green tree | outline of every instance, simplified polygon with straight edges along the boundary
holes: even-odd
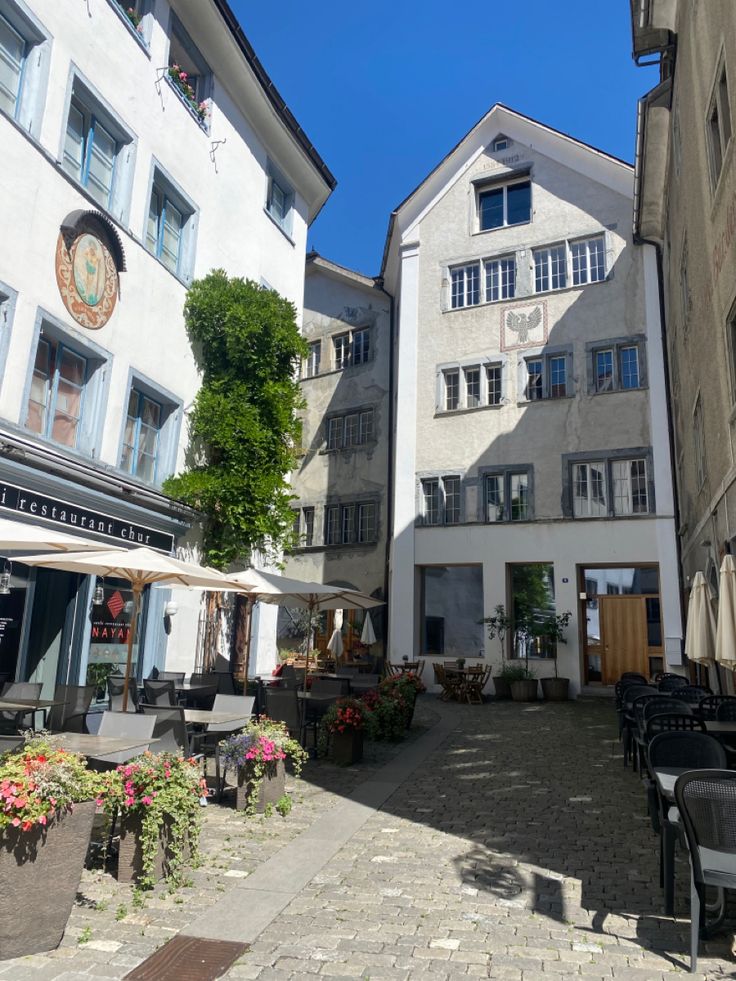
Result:
[[[294,305],[276,292],[241,278],[229,278],[223,270],[214,270],[190,287],[184,310],[186,326],[203,379],[190,419],[187,469],[164,482],[164,492],[205,514],[204,560],[220,569],[257,548],[271,555],[290,543],[293,536],[292,496],[286,478],[295,463],[295,449],[301,438],[301,424],[297,414],[302,404],[295,373],[307,346],[298,331]]]

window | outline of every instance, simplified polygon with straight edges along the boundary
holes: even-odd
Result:
[[[511,658],[535,657],[540,658],[554,658],[556,654],[556,643],[545,636],[544,625],[555,617],[555,600],[554,569],[551,563],[509,565],[510,604],[513,625],[511,633]]]
[[[588,364],[589,378],[589,392],[594,393],[634,390],[645,386],[644,341],[642,337],[635,338],[625,338],[609,342],[603,346],[589,345],[590,357]]]
[[[11,0],[0,0],[0,110],[16,120],[26,130],[38,139],[45,96],[50,56],[51,42],[31,13]]]
[[[451,270],[451,305],[453,309],[474,305],[480,303],[480,267],[478,263],[455,268]]]
[[[605,252],[603,235],[588,240],[571,243],[570,247],[572,262],[572,275],[573,285],[582,285],[602,281],[605,277]]]
[[[294,201],[294,192],[288,183],[269,161],[268,168],[268,183],[266,209],[269,214],[288,236],[292,233],[292,213]]]
[[[63,166],[66,171],[88,190],[92,197],[105,209],[111,204],[115,163],[120,147],[111,131],[74,95],[69,108],[63,155]]]
[[[356,542],[363,544],[376,541],[376,503],[363,501],[326,507],[325,538],[325,544],[329,545],[352,544]]]
[[[422,497],[422,520],[425,525],[458,524],[461,519],[461,480],[458,475],[423,479],[421,483]]]
[[[492,144],[492,148],[493,152],[499,152],[508,149],[509,143],[509,139],[503,136],[500,136],[494,140]]]
[[[509,299],[515,297],[515,256],[485,261],[485,268],[486,280],[485,285],[486,293],[485,298],[487,302]]]
[[[22,76],[27,47],[25,37],[15,29],[5,17],[0,14],[0,108],[14,118],[20,103],[21,87]]]
[[[88,377],[88,365],[86,359],[60,343],[40,337],[38,343],[32,376],[26,421],[26,428],[68,447],[77,448],[79,439],[84,400],[84,392]]]
[[[706,475],[705,443],[702,404],[700,396],[698,396],[693,414],[693,428],[694,450],[697,480],[697,487],[701,488],[705,482]]]
[[[449,411],[459,408],[459,370],[456,369],[444,372],[445,394],[445,401],[444,405],[445,409]]]
[[[530,515],[529,484],[529,470],[517,471],[509,469],[485,474],[483,480],[484,493],[483,508],[483,520],[488,523],[529,520]]]
[[[532,401],[565,397],[572,392],[571,369],[571,354],[567,352],[536,355],[524,359],[525,372],[524,387],[525,400]]]
[[[162,405],[147,396],[142,392],[132,388],[130,394],[124,435],[121,468],[147,482],[154,482],[156,478],[157,460],[159,448],[159,438],[162,421]]]
[[[736,308],[731,313],[727,326],[727,342],[729,349],[729,354],[731,378],[731,385],[732,401],[736,403]],[[0,314],[2,310],[2,295],[0,292]]]
[[[529,222],[531,218],[531,184],[530,180],[525,180],[478,192],[479,227],[482,231]]]
[[[718,184],[723,164],[724,156],[731,137],[732,132],[728,83],[725,66],[722,62],[718,75],[717,81],[712,95],[707,117],[707,131],[712,181],[714,187]]]
[[[166,75],[168,81],[190,113],[202,127],[206,128],[208,117],[207,101],[212,93],[212,73],[206,61],[186,31],[178,17],[172,13],[168,63],[169,70]]]
[[[535,293],[566,288],[567,283],[566,256],[566,245],[558,245],[542,249],[534,250],[535,282]]]
[[[334,370],[341,370],[350,366],[368,363],[372,359],[371,340],[371,328],[364,327],[333,337]]]
[[[681,310],[683,327],[687,328],[691,304],[688,276],[689,257],[687,240],[683,242],[680,266],[680,292]]]
[[[481,376],[479,367],[473,367],[464,369],[466,403],[466,407],[471,408],[481,405]]]
[[[145,229],[145,245],[148,251],[158,258],[169,271],[185,282],[190,281],[193,271],[196,228],[196,208],[173,183],[158,168],[154,168]]]
[[[303,530],[302,535],[302,546],[309,547],[313,545],[314,535],[314,519],[315,511],[314,507],[306,507],[301,509]]]
[[[502,385],[501,364],[487,364],[486,369],[487,397],[487,405],[500,405],[502,398]]]
[[[309,378],[314,377],[319,374],[321,355],[321,341],[317,341],[309,344],[309,352],[305,366],[305,377]]]
[[[373,440],[374,427],[373,422],[374,409],[370,408],[358,412],[354,412],[341,416],[331,416],[327,422],[327,450],[335,450],[363,445]]]
[[[653,503],[650,499],[649,482],[651,459],[649,452],[642,456],[605,455],[587,460],[570,462],[571,512],[573,517],[618,517],[651,513]]]

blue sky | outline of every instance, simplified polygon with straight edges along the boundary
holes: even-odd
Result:
[[[338,180],[337,188],[309,232],[308,245],[330,259],[371,275],[378,272],[390,212],[495,102],[501,102],[601,149],[633,162],[636,100],[658,81],[654,69],[637,69],[631,61],[629,0],[529,0],[513,5],[494,0],[478,7],[428,0],[373,0],[369,3],[322,0],[312,3],[283,0],[276,9],[263,2],[230,0],[236,14],[272,80]]]

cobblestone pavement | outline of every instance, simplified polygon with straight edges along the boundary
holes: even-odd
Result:
[[[479,706],[442,705],[430,694],[419,702],[414,740],[441,714],[455,725],[450,736],[336,854],[262,934],[226,977],[282,981],[319,975],[333,978],[400,979],[483,977],[526,980],[556,977],[662,980],[684,975],[688,961],[687,866],[681,861],[677,878],[677,919],[664,917],[658,879],[658,846],[646,818],[644,794],[637,777],[623,768],[610,702],[523,705],[502,703]],[[295,792],[295,806],[288,818],[247,819],[224,807],[208,807],[203,838],[204,864],[192,873],[189,886],[170,896],[160,887],[135,909],[131,890],[101,872],[85,872],[79,899],[61,948],[48,954],[0,964],[0,980],[80,981],[94,977],[119,978],[205,910],[367,778],[376,778],[381,765],[403,750],[400,746],[371,746],[366,763],[343,770],[324,763],[311,763]],[[732,935],[725,934],[701,946],[700,978],[736,978],[736,965],[730,953]]]

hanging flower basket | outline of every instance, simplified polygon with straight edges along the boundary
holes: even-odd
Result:
[[[80,756],[61,750],[46,739],[38,738],[29,741],[17,751],[0,758],[0,958],[12,958],[52,949],[60,944],[79,886],[92,828],[100,785],[99,775],[87,770],[86,761]]]

